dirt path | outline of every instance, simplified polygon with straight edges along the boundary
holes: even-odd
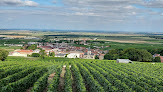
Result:
[[[48,82],[47,86],[43,92],[47,92],[48,90],[48,86],[52,81],[55,75],[55,71],[54,73],[50,74],[48,78]]]
[[[60,76],[60,80],[58,81],[60,81],[58,89],[59,92],[64,92],[64,77],[66,70],[65,71],[66,65],[64,65],[62,69],[62,71]]]
[[[55,75],[55,71],[54,73],[50,74],[48,78],[48,83],[50,83],[53,79]]]

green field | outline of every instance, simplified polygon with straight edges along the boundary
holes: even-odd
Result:
[[[87,45],[81,45],[75,44],[72,46],[83,47],[87,47],[88,48],[89,47],[94,48],[94,46],[98,46],[99,47],[104,46],[104,47],[105,48],[99,48],[102,50],[117,49],[124,49],[131,48],[144,49],[148,49],[146,50],[151,49],[163,49],[163,45],[161,44],[151,44],[143,43],[145,44],[141,43],[125,43],[113,42],[109,41],[111,42],[105,41],[104,40],[105,43],[94,44],[94,43]],[[105,46],[111,46],[109,47],[105,47]]]
[[[127,64],[122,64],[114,62],[116,61],[102,60],[93,60],[58,58],[47,58],[43,60],[39,58],[32,58],[12,57],[8,57],[5,62],[0,61],[0,92],[27,92],[25,91],[32,92],[162,92],[163,90],[163,64],[161,63],[157,63],[153,64],[151,63],[135,62]],[[67,67],[62,67],[65,66]]]
[[[10,52],[11,51],[13,51],[17,49],[20,49],[22,47],[14,46],[0,46],[0,49],[4,49]]]

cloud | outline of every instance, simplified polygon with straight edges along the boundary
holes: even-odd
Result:
[[[9,20],[15,21],[19,20],[19,24],[23,21],[29,21],[29,25],[31,23],[33,23],[34,25],[33,20],[36,20],[35,24],[46,23],[48,24],[46,25],[51,25],[52,29],[54,25],[60,27],[60,28],[65,27],[65,28],[70,26],[73,29],[77,29],[81,28],[88,29],[106,29],[117,30],[134,29],[141,27],[145,29],[145,27],[149,26],[150,21],[151,22],[157,24],[162,24],[163,18],[161,18],[163,15],[163,0],[46,0],[38,0],[37,3],[31,0],[0,0],[0,6],[37,6],[39,7],[32,7],[23,9],[19,7],[15,7],[12,9],[8,8],[0,7],[0,15],[7,18],[0,18],[3,19],[7,19],[9,17],[12,17],[8,19]],[[12,16],[16,16],[16,19],[12,20],[13,19]],[[38,6],[38,3],[42,4]],[[157,28],[162,28],[162,26],[161,26]],[[153,26],[152,24],[151,27]]]
[[[39,4],[33,1],[29,0],[24,0],[26,1],[22,0],[0,0],[0,5],[3,6],[28,6],[32,7],[40,5]]]
[[[163,13],[160,14],[163,16]]]
[[[143,6],[149,8],[163,8],[163,0],[134,0],[136,1],[132,3]]]

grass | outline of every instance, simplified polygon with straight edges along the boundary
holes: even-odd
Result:
[[[20,49],[22,47],[14,46],[0,46],[0,49],[4,49],[10,52],[11,51],[13,51],[17,49]]]

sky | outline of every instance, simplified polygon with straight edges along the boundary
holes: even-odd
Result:
[[[140,32],[163,32],[163,0],[0,0],[0,29],[49,29],[72,30],[92,30],[117,31]]]

